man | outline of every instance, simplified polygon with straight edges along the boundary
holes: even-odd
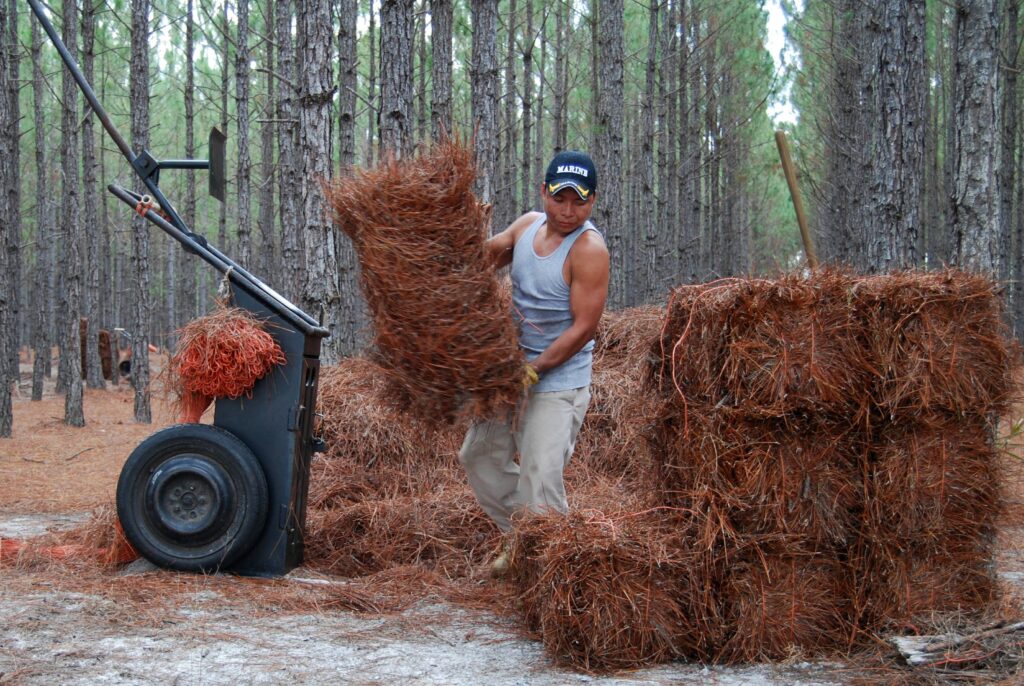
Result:
[[[504,533],[512,529],[510,514],[519,509],[568,512],[562,472],[570,457],[590,399],[593,338],[604,308],[609,278],[609,254],[602,236],[589,220],[596,200],[597,172],[591,158],[582,152],[568,151],[557,154],[549,165],[540,191],[544,212],[528,212],[485,243],[486,252],[498,268],[511,265],[514,314],[519,321],[520,343],[527,357],[525,407],[517,422],[496,420],[474,424],[467,435],[459,455],[480,505]],[[509,565],[506,550],[492,562],[492,573],[503,574]],[[513,458],[517,449],[521,457],[518,465]]]

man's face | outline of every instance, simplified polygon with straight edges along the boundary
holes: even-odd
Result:
[[[542,184],[542,198],[549,228],[561,234],[566,235],[577,229],[590,217],[596,197],[596,193],[592,193],[588,199],[584,200],[571,188],[565,188],[552,195],[548,193],[546,186]]]

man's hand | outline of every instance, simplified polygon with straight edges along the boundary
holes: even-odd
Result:
[[[524,390],[527,390],[534,385],[539,382],[539,377],[538,373],[532,365],[526,363],[524,370],[523,384]]]

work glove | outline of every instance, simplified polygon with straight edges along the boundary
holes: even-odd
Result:
[[[523,386],[525,391],[534,385],[539,382],[539,376],[536,370],[529,364],[525,364],[524,369]]]

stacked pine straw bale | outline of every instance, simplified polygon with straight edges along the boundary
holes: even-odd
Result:
[[[557,659],[590,670],[635,666],[676,657],[737,663],[848,648],[875,633],[925,625],[943,613],[977,614],[989,608],[997,590],[991,570],[994,523],[1001,507],[999,461],[993,443],[995,421],[1011,400],[1014,352],[1004,335],[999,295],[991,280],[955,271],[863,277],[828,269],[808,277],[793,275],[774,280],[732,279],[675,289],[660,327],[633,358],[645,360],[649,373],[636,392],[651,397],[644,431],[651,444],[634,468],[654,472],[653,501],[607,503],[566,518],[532,517],[517,523],[514,575],[524,619]]]
[[[863,277],[832,269],[808,277],[788,276],[774,281],[730,280],[674,290],[658,347],[662,359],[652,366],[649,388],[662,396],[653,439],[659,456],[663,503],[686,510],[680,525],[697,533],[691,544],[707,554],[713,598],[726,624],[714,657],[728,661],[781,658],[794,649],[816,650],[848,646],[863,632],[903,628],[942,612],[976,612],[987,607],[997,591],[991,570],[994,523],[1000,509],[998,459],[993,442],[995,418],[1007,409],[1012,389],[1012,351],[1003,331],[999,294],[987,278],[955,271]]]
[[[476,173],[472,152],[458,142],[446,139],[414,159],[385,159],[380,165],[334,181],[324,188],[338,227],[350,237],[359,260],[361,286],[373,318],[373,355],[387,379],[386,393],[393,403],[423,420],[453,422],[462,417],[486,417],[513,409],[521,391],[523,359],[508,302],[483,247],[489,228],[490,206],[480,203],[471,191]]]

